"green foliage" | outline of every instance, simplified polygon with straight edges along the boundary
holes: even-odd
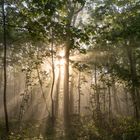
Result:
[[[114,138],[117,139],[117,135],[118,136],[120,135],[122,140],[136,140],[140,138],[139,136],[140,130],[140,124],[136,122],[136,121],[131,118],[120,118],[118,123],[116,127],[114,126],[113,130],[113,134],[112,132]]]
[[[34,86],[38,83],[37,76],[33,76],[32,74],[43,62],[44,58],[50,58],[51,54],[50,45],[53,41],[55,48],[54,55],[59,45],[66,45],[66,41],[69,40],[70,44],[70,50],[77,50],[81,53],[85,54],[90,45],[91,52],[98,50],[94,58],[97,60],[92,60],[92,62],[85,63],[81,62],[72,62],[73,67],[84,73],[88,70],[92,70],[94,65],[97,64],[97,68],[100,73],[97,75],[100,77],[98,85],[91,84],[92,91],[97,88],[101,89],[100,82],[104,82],[106,87],[111,87],[114,81],[124,82],[124,85],[130,87],[134,86],[139,89],[140,79],[140,44],[139,40],[140,36],[140,2],[137,0],[126,0],[122,1],[110,0],[92,0],[88,2],[93,6],[87,8],[83,13],[88,9],[90,14],[90,16],[86,19],[88,20],[86,24],[82,23],[78,26],[73,25],[74,19],[77,15],[77,10],[82,9],[85,4],[89,4],[84,0],[73,0],[69,1],[65,0],[21,0],[17,1],[11,0],[6,3],[6,27],[8,50],[8,57],[10,57],[10,62],[7,64],[12,67],[16,65],[26,76],[26,83],[28,88],[32,88]],[[139,135],[140,133],[140,124],[131,119],[125,118],[108,122],[104,120],[104,125],[99,126],[93,118],[88,118],[75,115],[72,118],[69,134],[70,139],[75,140],[135,140],[140,139]],[[47,133],[48,137],[44,138],[38,134],[39,128],[32,124],[29,125],[20,132],[13,131],[9,136],[9,140],[31,139],[29,140],[53,139],[54,126],[50,126],[52,121],[48,120],[47,125]],[[40,70],[38,71],[41,75],[42,81],[49,80],[50,73]],[[3,121],[0,125],[0,136],[5,134],[3,125]],[[3,32],[0,25],[0,44],[2,41]],[[133,79],[131,67],[135,68],[135,79]],[[58,138],[64,139],[63,133]],[[101,63],[101,59],[97,59],[101,56],[103,60]],[[98,54],[98,52],[103,52],[103,55]],[[135,65],[130,65],[132,60]],[[23,100],[27,102],[27,97]],[[81,22],[79,18],[78,20],[79,24]],[[131,48],[130,52],[127,51]],[[24,92],[21,96],[25,95]],[[28,89],[25,90],[26,93]]]
[[[81,138],[83,138],[83,140],[90,140],[95,139],[100,140],[101,138],[100,132],[99,131],[97,127],[96,126],[94,121],[88,121],[90,122],[85,122],[87,123],[83,124],[83,129],[81,133]]]
[[[82,72],[83,71],[85,71],[89,69],[89,66],[86,64],[82,63],[78,62],[80,63],[76,62],[78,63],[73,63],[73,67],[77,69]]]

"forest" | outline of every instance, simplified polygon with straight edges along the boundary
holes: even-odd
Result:
[[[140,140],[140,0],[0,0],[0,140]]]

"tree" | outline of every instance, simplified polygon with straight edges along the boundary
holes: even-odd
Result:
[[[6,98],[7,100],[6,94],[7,96],[7,69],[6,71],[7,67],[7,59],[6,61],[7,57],[7,45],[6,30],[6,20],[5,5],[5,1],[3,0],[2,3],[2,10],[3,24],[3,39],[4,53],[3,63],[4,71],[4,89],[3,98],[4,108],[5,118],[6,132],[8,135],[9,131],[9,126],[8,115],[7,106],[7,102]]]
[[[99,6],[92,10],[94,11],[92,21],[94,21],[93,28],[96,30],[93,33],[94,36],[93,39],[95,43],[93,44],[98,48],[102,48],[103,50],[112,51],[111,55],[114,55],[114,61],[110,66],[112,70],[109,71],[118,78],[122,79],[123,81],[127,82],[127,86],[128,84],[130,88],[130,93],[133,101],[134,107],[134,115],[137,120],[138,120],[139,116],[139,107],[138,102],[139,98],[139,94],[137,90],[138,88],[139,78],[138,66],[136,69],[136,65],[137,65],[139,60],[137,56],[139,52],[137,50],[137,54],[136,55],[136,51],[139,47],[139,40],[138,42],[139,34],[139,19],[138,12],[139,2],[137,1],[133,1],[129,0],[131,1],[118,2],[112,1],[104,1],[95,3]]]

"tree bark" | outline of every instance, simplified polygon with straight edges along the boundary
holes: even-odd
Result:
[[[116,112],[117,113],[121,112],[120,111],[118,99],[117,94],[116,88],[115,81],[113,81],[112,88],[113,97],[114,103],[114,108]]]
[[[67,134],[67,130],[69,127],[69,120],[70,122],[69,117],[69,52],[70,48],[69,50],[70,46],[69,41],[68,41],[65,48],[65,58],[64,73],[64,124],[66,131]]]
[[[80,12],[81,8],[79,10],[79,8],[74,6],[73,8],[72,4],[72,1],[68,1],[66,5],[67,13],[67,22],[66,24],[67,28],[67,32],[65,46],[65,57],[64,74],[64,121],[65,133],[65,137],[66,139],[70,139],[69,136],[69,131],[70,127],[69,129],[70,123],[70,105],[69,100],[70,96],[69,89],[69,61],[70,49],[72,48],[73,44],[73,39],[71,37],[71,29],[73,18],[74,15]],[[77,8],[78,9],[77,13],[75,13],[75,9]]]
[[[55,118],[59,117],[58,116],[59,104],[59,97],[60,87],[61,73],[61,67],[59,64],[59,68],[58,77],[56,83],[56,90],[55,103]]]
[[[73,94],[74,82],[74,76],[73,73],[71,79],[70,92],[70,111],[72,115],[74,112],[74,94],[73,96],[74,92]]]
[[[81,85],[80,87],[81,81],[81,72],[79,71],[78,84],[78,97],[79,95],[78,104],[78,113],[80,117],[81,109]]]
[[[97,67],[95,63],[94,71],[95,85],[95,91],[96,103],[96,107],[97,117],[99,120],[100,116],[100,100],[99,102],[100,98],[98,90],[99,92],[98,88],[97,81]]]
[[[4,97],[3,95],[4,109],[5,119],[6,133],[9,133],[9,122],[8,117],[7,102],[7,59],[6,61],[7,53],[7,45],[6,30],[6,19],[4,5],[5,7],[5,2],[6,1],[2,0],[2,9],[3,23],[3,38],[4,52],[4,58],[3,62],[4,68],[4,94],[3,92]]]
[[[129,107],[129,103],[128,92],[126,88],[124,87],[125,98],[126,108],[126,115],[128,116],[130,114]]]
[[[47,106],[47,103],[44,91],[43,90],[42,79],[41,81],[40,73],[38,67],[38,65],[36,65],[37,75],[39,82],[39,83],[41,90],[42,97],[46,106],[46,110],[49,114],[50,116],[50,113]]]
[[[139,102],[138,99],[137,101],[138,95],[136,88],[137,88],[136,85],[137,79],[136,66],[136,62],[135,53],[133,49],[132,50],[133,45],[129,44],[127,48],[128,57],[129,61],[130,71],[132,86],[131,87],[131,95],[134,106],[134,115],[137,121],[138,120],[139,120],[140,115],[139,112],[139,104],[138,106]]]
[[[111,109],[112,104],[111,101],[111,92],[110,85],[108,85],[108,99],[109,101],[108,106],[108,110],[109,122],[111,118],[111,112],[112,114]]]
[[[54,87],[55,77],[54,64],[54,49],[53,48],[54,44],[53,40],[54,41],[53,35],[53,31],[51,31],[52,36],[51,49],[51,54],[52,68],[52,79],[51,92],[51,113],[52,123],[54,123],[54,102],[53,95]]]
[[[104,87],[103,92],[103,107],[104,105],[103,109],[104,113],[106,112],[106,89],[105,82],[103,82],[103,89]]]

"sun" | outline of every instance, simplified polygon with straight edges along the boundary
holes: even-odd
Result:
[[[62,70],[64,66],[66,63],[65,59],[64,56],[65,58],[65,53],[64,49],[60,49],[62,50],[59,50],[53,60],[54,60],[53,64],[54,63],[55,70],[57,74],[57,72],[59,70],[56,70],[60,68],[62,72],[64,70]],[[49,73],[50,72],[52,68],[52,63],[51,65],[52,61],[51,63],[51,58],[47,58],[49,59],[45,59],[43,62],[42,66],[43,70],[47,71]]]
[[[58,56],[61,56],[59,57],[64,58],[65,54],[64,49],[62,49],[58,52]]]
[[[64,66],[65,64],[65,59],[63,57],[60,61],[59,59],[59,64],[60,66]]]
[[[62,50],[59,50],[57,57],[56,64],[58,64],[60,66],[64,66],[65,64],[65,58],[64,60],[65,53],[64,49],[60,49]]]

